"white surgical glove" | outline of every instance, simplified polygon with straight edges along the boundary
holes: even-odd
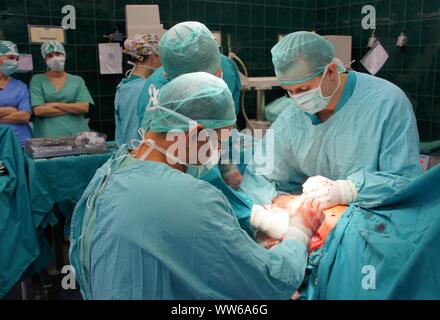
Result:
[[[296,240],[303,243],[307,245],[310,240],[312,236],[312,231],[304,225],[300,218],[297,214],[297,210],[304,204],[305,198],[306,197],[302,196],[294,199],[289,202],[286,206],[289,212],[289,225],[284,235],[284,240]]]
[[[257,205],[254,205],[252,209],[250,221],[251,226],[256,229],[262,232],[268,236],[276,240],[281,240],[283,237],[288,227],[289,223],[289,212],[286,210],[274,207],[265,207]]]
[[[308,179],[303,185],[303,193],[305,196],[314,198],[321,202],[322,206],[326,209],[331,208],[338,205],[345,205],[349,204],[354,201],[357,197],[357,190],[353,182],[349,180],[340,180],[334,181],[324,177],[320,176],[316,176]]]

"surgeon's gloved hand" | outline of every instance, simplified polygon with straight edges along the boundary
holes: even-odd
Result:
[[[282,239],[288,227],[289,223],[289,212],[285,210],[278,208],[270,206],[266,206],[254,205],[252,209],[250,221],[251,226],[261,232],[273,239],[278,240]]]
[[[316,199],[301,196],[295,200],[292,204],[289,221],[289,225],[284,235],[284,240],[296,240],[302,242],[307,245],[313,234],[315,234],[321,225],[324,219],[324,209],[320,202]]]
[[[242,181],[242,176],[236,166],[232,164],[221,164],[220,167],[221,172],[224,180],[226,184],[230,186],[232,189],[237,190],[240,185]]]
[[[354,201],[357,197],[357,190],[353,182],[349,180],[340,180],[334,181],[324,177],[320,176],[316,176],[308,179],[303,185],[303,193],[305,196],[314,198],[321,202],[325,210],[326,209],[331,208],[338,205],[345,205],[349,204]]]

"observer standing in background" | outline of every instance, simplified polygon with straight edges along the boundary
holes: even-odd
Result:
[[[31,99],[34,115],[34,137],[43,137],[72,136],[90,130],[84,115],[89,112],[90,104],[95,104],[82,78],[65,72],[66,53],[62,44],[56,41],[50,41],[45,43],[41,47],[41,52],[44,60],[48,67],[48,71],[43,74],[38,74],[32,77],[30,84]]]
[[[29,92],[27,86],[22,82],[10,76],[17,70],[18,65],[19,55],[17,47],[15,44],[9,41],[0,41],[0,126],[8,126],[12,128],[14,133],[21,144],[23,145],[27,138],[31,138],[32,135],[30,127],[28,123],[30,120],[32,112],[29,97]]]

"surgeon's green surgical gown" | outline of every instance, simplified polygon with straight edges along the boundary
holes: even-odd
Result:
[[[125,144],[130,145],[132,139],[138,138],[137,135],[138,128],[137,123],[137,101],[144,85],[146,79],[135,75],[131,75],[121,81],[117,88],[114,105],[115,105],[115,123],[116,127],[115,134],[115,141],[118,146]]]
[[[307,253],[305,245],[293,240],[285,241],[269,250],[260,246],[241,229],[228,201],[222,193],[208,183],[157,162],[139,161],[129,155],[124,145],[116,155],[100,168],[75,209],[72,224],[70,257],[85,299],[289,299],[301,283],[305,270]]]
[[[325,246],[310,258],[311,274],[307,292],[302,293],[310,299],[335,300],[358,299],[362,300],[371,299],[380,300],[387,299],[410,300],[440,300],[440,258],[439,254],[440,240],[440,184],[440,166],[438,166],[410,182],[407,186],[388,199],[385,206],[372,209],[363,209],[357,206],[350,206],[327,239]]]
[[[250,235],[254,232],[250,227],[250,212],[254,202],[245,194],[232,189],[225,182],[221,174],[219,166],[217,166],[201,179],[208,182],[220,190],[226,196],[232,207],[241,225]],[[158,103],[158,97],[160,89],[170,81],[164,74],[164,68],[160,67],[149,78],[145,80],[142,91],[138,98],[137,109],[138,123],[135,127],[142,127],[142,123],[147,123],[147,117],[152,116],[144,111],[148,108],[150,108]],[[231,92],[233,97],[236,111],[238,114],[240,102],[240,94],[241,84],[238,69],[234,62],[221,54],[221,61],[223,73],[223,78]]]
[[[24,163],[23,151],[11,128],[3,127],[0,130],[0,160],[8,171],[7,175],[0,176],[0,299],[4,298],[18,281],[28,267],[40,253],[36,234],[29,204],[29,197],[27,187]]]
[[[274,132],[274,143],[267,139],[263,140],[255,151],[255,163],[248,166],[240,189],[249,195],[258,204],[270,203],[279,191],[290,192],[301,192],[303,183],[310,177],[320,175],[333,180],[346,179],[352,180],[358,191],[358,196],[355,202],[363,208],[377,207],[404,187],[414,178],[422,173],[419,151],[419,140],[416,122],[410,101],[400,89],[388,81],[358,72],[350,72],[343,95],[335,113],[323,124],[316,116],[310,116],[292,104],[280,115],[271,128]]]

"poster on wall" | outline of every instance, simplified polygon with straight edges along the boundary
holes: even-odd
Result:
[[[17,72],[20,73],[24,73],[33,71],[33,62],[32,55],[30,54],[20,54],[19,57]]]
[[[99,52],[100,74],[123,74],[122,63],[122,49],[118,43],[98,43]]]
[[[367,69],[370,74],[375,75],[379,72],[390,56],[388,54],[384,47],[379,43],[381,42],[377,42],[369,52],[364,56],[360,62]]]
[[[57,41],[64,44],[65,42],[65,30],[60,26],[52,26],[32,25],[28,25],[28,31],[30,43],[37,44],[43,43],[49,41]]]

